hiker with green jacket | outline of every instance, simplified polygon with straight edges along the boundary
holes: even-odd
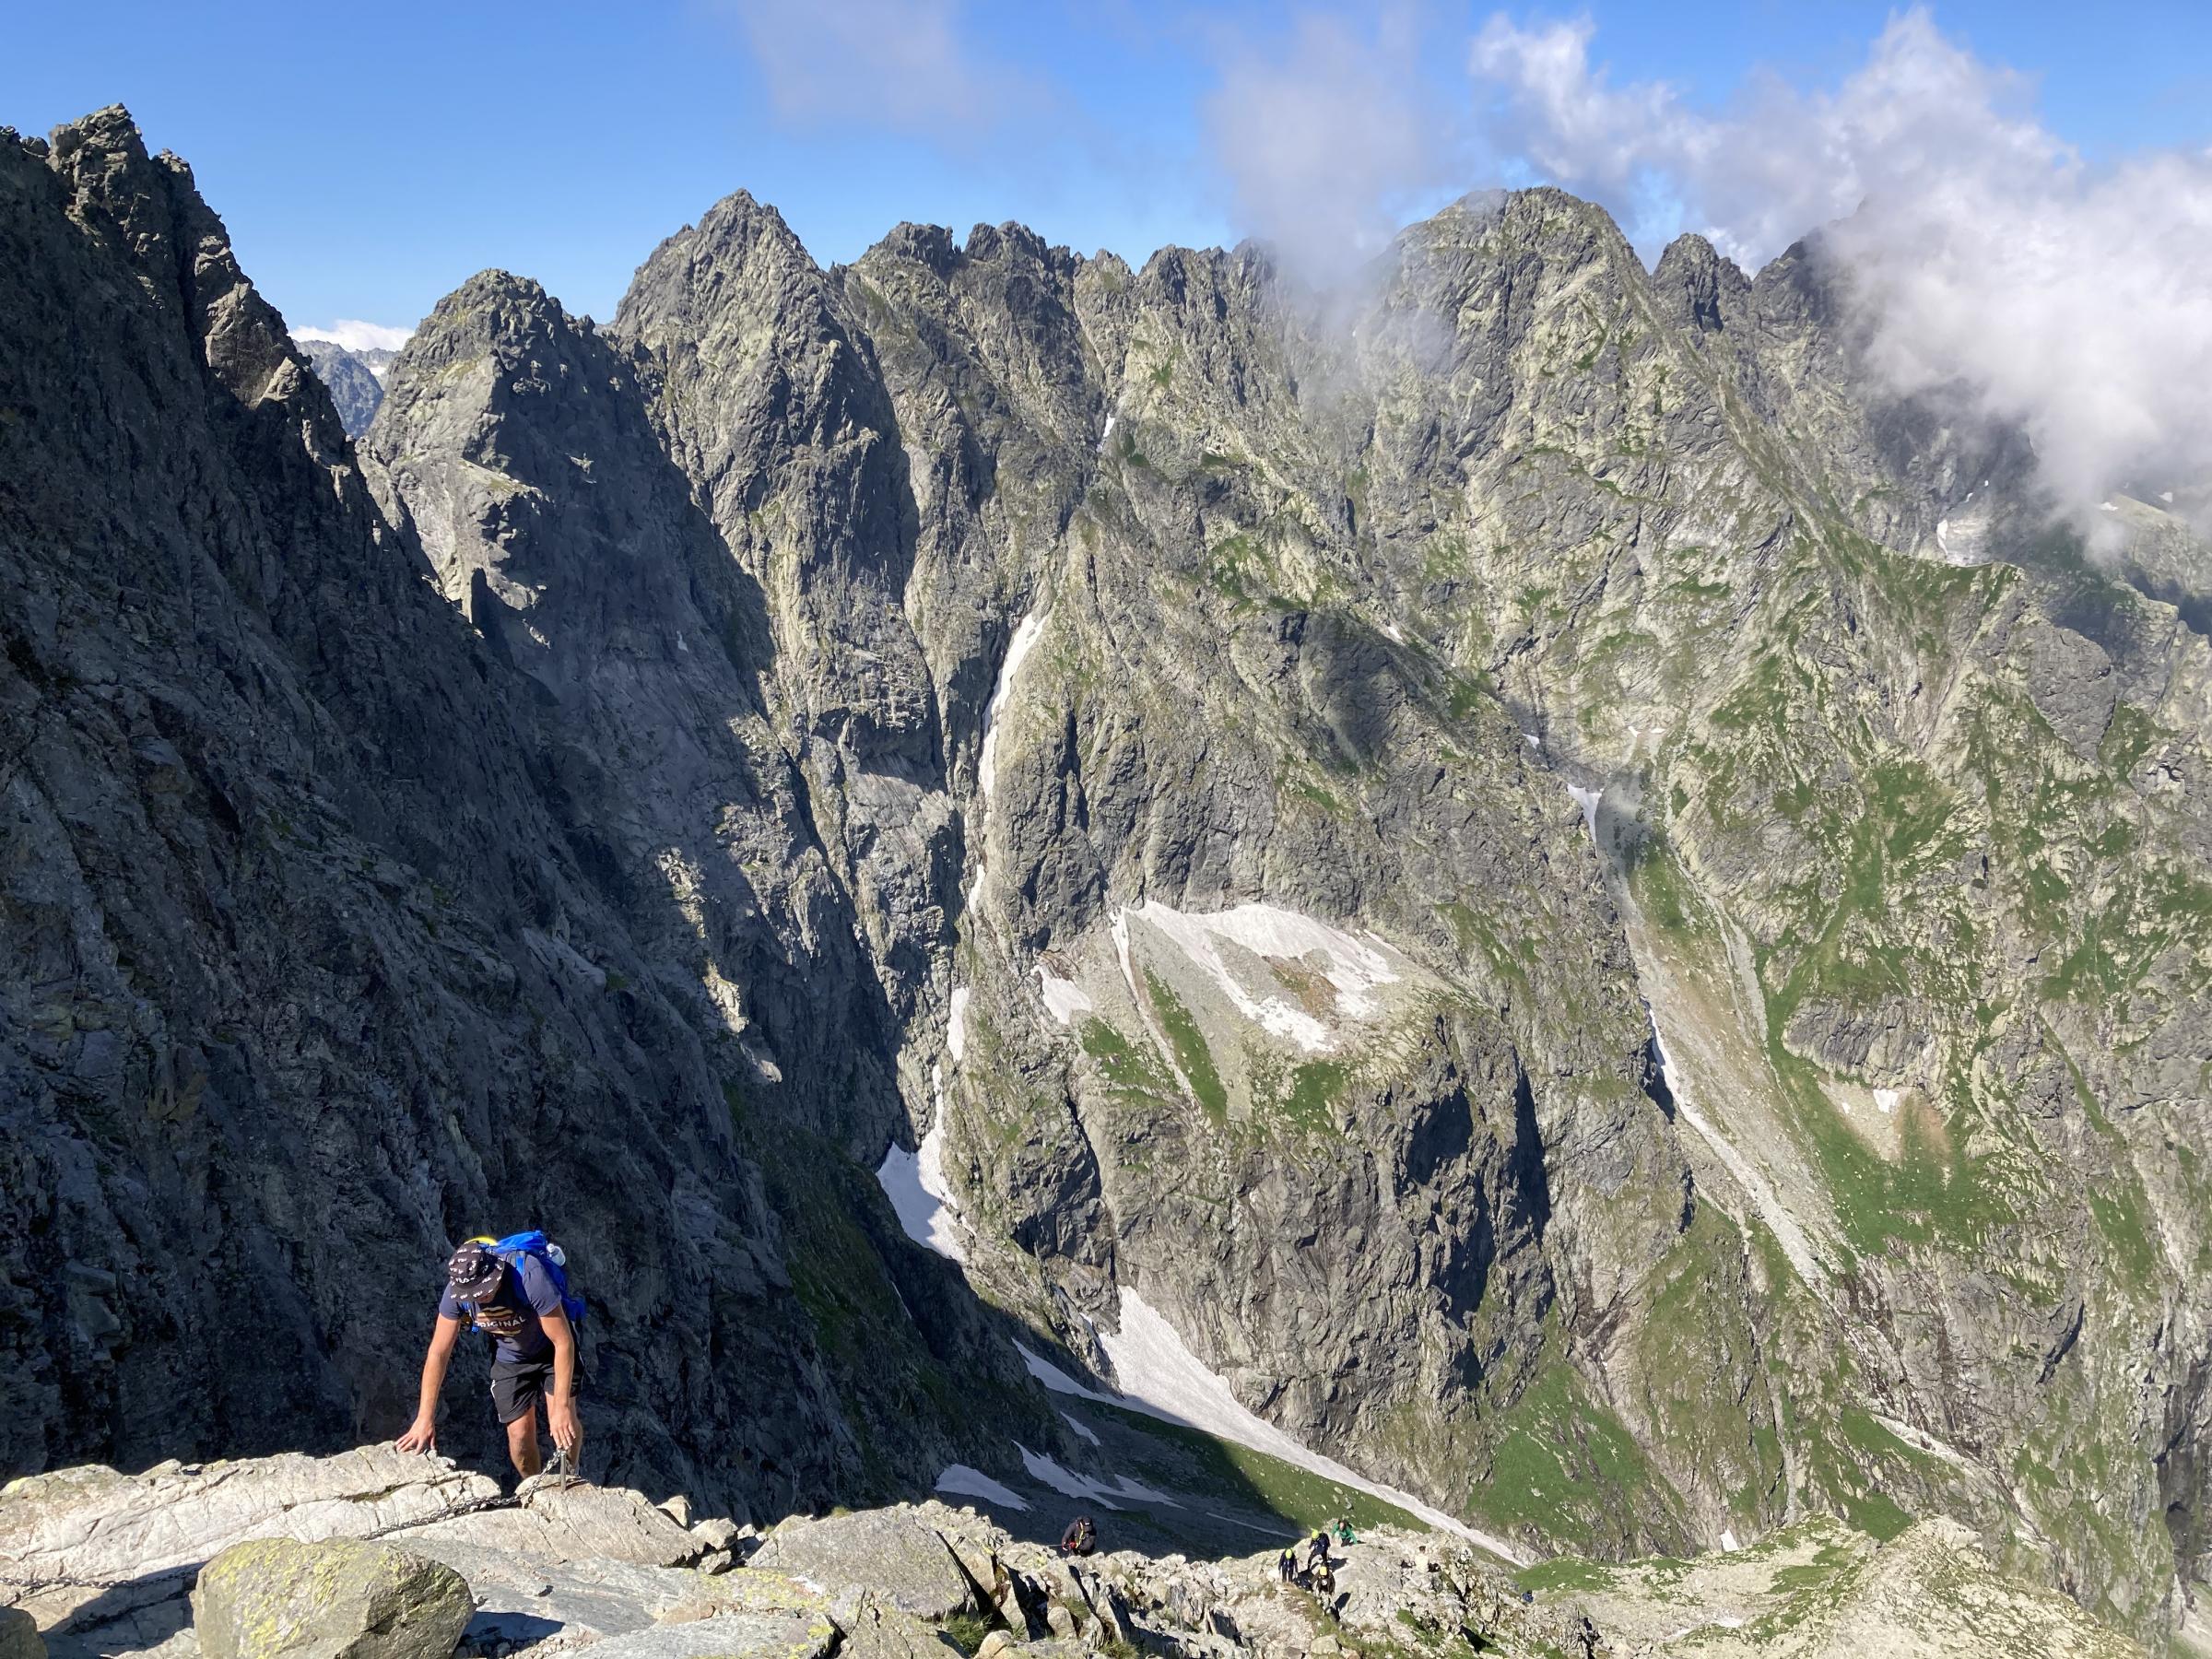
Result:
[[[489,1386],[499,1420],[506,1428],[509,1456],[519,1476],[531,1477],[542,1468],[537,1413],[542,1399],[554,1444],[571,1472],[579,1463],[583,1430],[574,1404],[577,1366],[576,1320],[582,1312],[582,1300],[569,1296],[560,1258],[539,1233],[501,1240],[472,1239],[453,1254],[422,1371],[417,1417],[396,1443],[400,1451],[429,1453],[435,1450],[437,1405],[463,1324],[488,1334],[495,1343]]]

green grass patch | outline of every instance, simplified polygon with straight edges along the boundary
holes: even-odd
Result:
[[[1217,1124],[1225,1127],[1228,1122],[1228,1095],[1208,1047],[1195,1019],[1171,989],[1149,969],[1145,974],[1148,998],[1164,1031],[1177,1065],[1198,1103]]]
[[[1575,1557],[1558,1557],[1518,1571],[1512,1576],[1516,1584],[1534,1593],[1597,1591],[1611,1588],[1616,1581],[1616,1570],[1606,1565]]]

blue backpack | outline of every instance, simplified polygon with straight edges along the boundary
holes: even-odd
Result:
[[[541,1230],[530,1230],[496,1240],[482,1236],[468,1241],[483,1244],[488,1251],[519,1273],[522,1256],[535,1258],[561,1297],[564,1314],[572,1330],[580,1334],[588,1310],[583,1299],[571,1290],[565,1269],[565,1254]],[[477,1310],[465,1302],[464,1308],[473,1316]]]

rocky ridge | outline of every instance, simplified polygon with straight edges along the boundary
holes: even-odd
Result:
[[[383,398],[383,382],[397,353],[387,348],[351,349],[333,340],[307,339],[296,343],[329,393],[342,427],[349,437],[358,438],[366,431]]]

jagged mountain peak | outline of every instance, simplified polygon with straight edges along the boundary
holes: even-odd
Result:
[[[1345,319],[1303,302],[1256,248],[1078,260],[1018,229],[900,228],[851,266],[820,271],[776,214],[740,192],[654,252],[604,331],[512,275],[472,277],[410,345],[353,468],[197,197],[107,127],[117,181],[86,144],[84,210],[31,146],[0,153],[0,570],[31,601],[0,616],[0,714],[20,858],[0,896],[0,1067],[28,1126],[0,1140],[0,1267],[27,1319],[0,1324],[0,1430],[22,1463],[337,1441],[404,1406],[438,1253],[496,1212],[551,1225],[589,1278],[623,1473],[790,1508],[1097,1465],[1044,1385],[1226,1403],[1525,1551],[1720,1557],[1818,1512],[1881,1536],[1949,1514],[2116,1622],[2163,1630],[2206,1567],[2205,1238],[2209,775],[2204,642],[2096,574],[1955,559],[1986,449],[1881,397],[1798,262],[1750,280],[1690,241],[1645,272],[1609,219],[1556,191],[1486,198],[1415,227]],[[289,1393],[253,1396],[218,1362],[241,1328],[288,1354]]]

